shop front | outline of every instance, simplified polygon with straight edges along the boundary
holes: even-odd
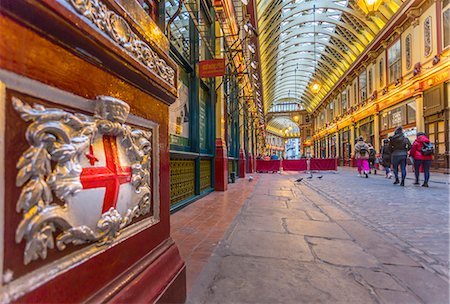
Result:
[[[414,98],[405,101],[392,107],[385,109],[380,112],[380,146],[382,146],[382,141],[387,138],[393,135],[396,128],[402,126],[404,130],[406,136],[410,139],[411,143],[415,140],[416,136],[416,102]]]
[[[351,164],[351,152],[352,154],[350,140],[351,136],[350,134],[351,132],[349,127],[345,127],[339,131],[340,140],[339,155],[339,164],[342,166],[350,166]]]
[[[370,143],[375,146],[374,143],[374,133],[378,131],[379,130],[374,130],[374,118],[375,117],[371,116],[366,118],[359,121],[356,125],[355,132],[356,130],[356,136],[358,139],[361,135],[366,143]]]
[[[435,147],[435,157],[432,166],[433,169],[445,172],[449,172],[449,112],[448,108],[449,88],[449,81],[429,89],[424,92],[424,114],[425,132],[428,136],[431,142],[433,142]]]

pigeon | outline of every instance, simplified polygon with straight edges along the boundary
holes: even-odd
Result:
[[[295,182],[300,182],[304,179],[302,178],[298,178],[300,179],[295,180]]]
[[[249,182],[252,182],[254,178],[252,177],[254,176],[249,176],[248,178]]]
[[[323,174],[322,176],[318,176],[317,178],[322,179],[323,178]]]
[[[307,179],[312,179],[313,178],[312,174],[311,176],[307,177]]]

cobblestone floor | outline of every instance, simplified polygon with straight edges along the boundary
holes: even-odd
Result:
[[[392,181],[377,176],[367,179],[357,178],[354,172],[344,171],[337,173],[314,174],[312,180],[299,173],[271,174],[260,174],[254,190],[209,258],[195,282],[189,295],[188,303],[449,303],[448,265],[448,184],[435,184],[429,189],[408,185],[404,188],[392,185]],[[236,195],[235,199],[228,199],[223,208],[219,199],[214,200],[214,205],[227,215],[227,207],[240,206],[246,195]],[[301,183],[294,183],[294,178],[305,177]],[[198,205],[187,206],[194,212]],[[195,247],[191,251],[195,257]]]

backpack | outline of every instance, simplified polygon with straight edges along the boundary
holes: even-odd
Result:
[[[360,146],[360,148],[359,152],[361,156],[365,156],[368,151],[365,145],[361,145],[363,146]]]
[[[430,156],[434,154],[434,147],[433,143],[429,142],[423,142],[422,145],[421,154],[424,156]]]
[[[370,149],[369,152],[369,159],[375,160],[376,156],[376,152],[375,149]]]

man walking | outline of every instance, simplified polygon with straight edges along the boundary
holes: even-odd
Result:
[[[394,131],[394,135],[390,139],[390,149],[392,152],[392,161],[395,180],[394,184],[400,184],[400,186],[404,186],[404,182],[406,177],[406,162],[409,149],[410,151],[411,145],[409,139],[404,136],[403,132],[403,128],[400,126]],[[398,175],[399,167],[400,166],[402,174],[402,178],[401,183]]]

